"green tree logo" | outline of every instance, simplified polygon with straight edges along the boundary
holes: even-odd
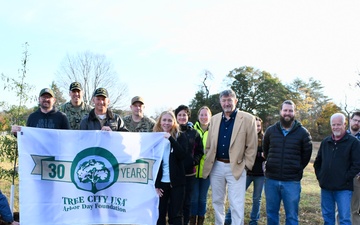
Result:
[[[97,161],[93,159],[89,160],[89,161],[82,163],[77,171],[77,175],[81,183],[91,183],[92,185],[92,190],[91,192],[95,193],[97,192],[96,183],[104,182],[108,182],[110,177],[110,171],[108,170],[103,162]]]
[[[115,156],[109,151],[103,148],[97,147],[92,147],[83,150],[76,155],[72,163],[71,168],[71,179],[77,188],[83,190],[91,192],[94,194],[100,191],[108,188],[116,182],[118,178],[119,174],[119,169],[118,162]]]

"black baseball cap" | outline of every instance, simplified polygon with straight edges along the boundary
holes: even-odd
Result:
[[[80,83],[78,82],[73,82],[72,84],[71,82],[69,89],[70,91],[77,90],[82,90],[82,87]]]
[[[140,96],[136,96],[132,98],[131,102],[132,106],[135,102],[141,102],[139,103],[144,104],[144,99]]]
[[[41,90],[39,96],[40,98],[43,94],[47,94],[45,93],[52,95],[50,96],[55,97],[55,95],[53,91],[49,88],[45,88]]]
[[[93,96],[94,97],[99,96],[103,96],[107,98],[108,98],[109,94],[108,96],[108,91],[104,88],[99,88],[95,90]]]

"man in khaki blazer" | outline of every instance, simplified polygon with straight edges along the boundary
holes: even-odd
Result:
[[[235,107],[238,101],[234,91],[230,90],[225,90],[220,93],[220,102],[223,112],[217,114],[212,117],[209,128],[207,142],[205,151],[206,157],[203,172],[203,178],[210,176],[210,180],[212,191],[212,202],[215,213],[215,225],[223,225],[225,218],[225,207],[226,185],[228,186],[228,198],[230,203],[230,207],[232,215],[232,224],[244,224],[244,212],[246,176],[246,169],[252,169],[256,156],[258,139],[257,135],[255,117],[248,113],[239,110]]]

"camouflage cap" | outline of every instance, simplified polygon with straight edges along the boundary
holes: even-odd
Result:
[[[45,88],[41,90],[39,96],[40,98],[43,94],[47,94],[45,93],[52,95],[50,96],[55,97],[55,95],[53,91],[49,88]]]
[[[106,89],[104,88],[99,88],[95,90],[93,96],[94,97],[99,96],[103,96],[107,98],[108,98],[108,93]]]
[[[78,82],[73,82],[72,84],[71,82],[69,89],[70,91],[75,90],[82,90],[82,87],[80,83]]]
[[[136,96],[132,98],[131,102],[132,106],[135,102],[139,102],[143,104],[144,104],[144,99],[143,98],[139,96]]]

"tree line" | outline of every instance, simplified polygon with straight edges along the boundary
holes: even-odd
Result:
[[[261,118],[264,122],[264,128],[279,120],[279,112],[281,103],[285,100],[290,99],[296,103],[296,117],[310,132],[314,141],[319,141],[331,133],[329,118],[334,112],[342,112],[348,117],[355,109],[351,110],[339,107],[323,94],[323,87],[320,81],[312,79],[306,81],[296,78],[291,84],[283,84],[280,79],[268,72],[247,66],[241,66],[230,71],[224,78],[225,86],[234,90],[238,98],[238,108]],[[90,103],[92,91],[101,86],[106,87],[114,94],[111,100],[113,110],[121,115],[127,113],[121,109],[120,99],[123,99],[127,89],[126,85],[121,83],[111,63],[105,56],[86,51],[73,56],[67,55],[60,64],[60,68],[56,73],[57,80],[52,82],[51,86],[57,100],[55,107],[65,103],[62,89],[68,91],[69,84],[75,80],[82,83],[85,92],[84,101]],[[9,105],[5,101],[0,102],[0,107],[4,109],[0,113],[0,130],[4,134],[0,136],[0,160],[16,162],[17,156],[16,139],[10,135],[4,135],[9,133],[12,124],[25,125],[27,117],[39,106],[28,108],[24,105],[30,101],[37,101],[37,96],[33,97],[28,95],[34,88],[26,82],[27,66],[29,61],[28,44],[25,42],[23,56],[21,63],[20,76],[16,79],[1,74],[5,89],[16,94],[18,105]],[[218,94],[210,94],[212,75],[210,71],[205,70],[202,81],[197,92],[189,102],[192,115],[196,115],[200,107],[207,105],[214,114],[222,111]],[[15,171],[15,164],[13,169],[7,170],[0,168],[0,179]],[[192,116],[192,122],[196,122],[196,116]],[[360,89],[360,80],[356,84]]]
[[[296,78],[292,83],[285,85],[275,76],[266,71],[262,71],[253,67],[243,66],[232,70],[227,74],[224,80],[226,86],[234,90],[238,98],[238,108],[244,111],[248,112],[261,118],[264,122],[264,129],[279,120],[279,116],[280,106],[283,101],[289,99],[294,101],[296,105],[296,119],[300,121],[311,133],[313,140],[319,141],[331,133],[330,123],[329,120],[331,115],[336,112],[342,112],[349,117],[351,111],[343,110],[339,106],[332,102],[330,98],[323,94],[323,87],[320,81],[312,79],[306,81]],[[209,71],[205,71],[204,75],[204,79],[200,88],[191,101],[190,106],[193,115],[196,115],[198,109],[203,105],[208,105],[214,114],[222,111],[219,102],[219,94],[209,95],[208,85]]]

